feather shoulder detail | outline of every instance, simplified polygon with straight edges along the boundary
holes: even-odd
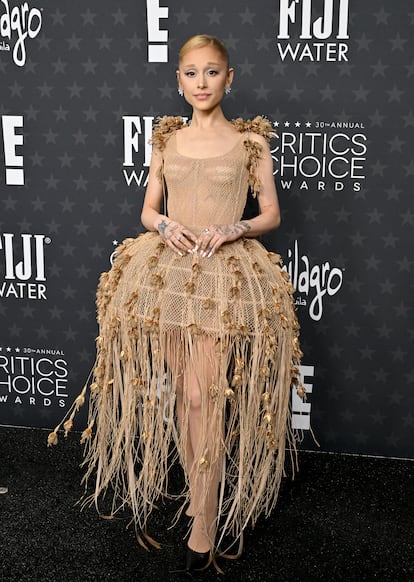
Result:
[[[172,133],[181,128],[186,124],[182,116],[164,116],[157,118],[156,123],[153,128],[152,137],[150,141],[151,144],[161,150],[164,150],[166,142]]]
[[[263,116],[257,116],[251,120],[244,120],[241,118],[237,118],[231,121],[236,130],[241,133],[248,132],[252,132],[262,136],[269,142],[272,138],[276,137],[276,134],[273,130],[271,122]]]
[[[261,116],[256,116],[254,119],[245,121],[241,118],[234,119],[232,123],[236,130],[242,133],[248,133],[244,141],[244,145],[248,155],[247,164],[247,168],[249,173],[248,180],[252,195],[255,199],[259,193],[261,188],[261,182],[257,172],[257,168],[263,148],[261,144],[256,140],[252,139],[248,134],[254,133],[264,137],[269,144],[271,138],[275,137],[276,135],[269,120]]]

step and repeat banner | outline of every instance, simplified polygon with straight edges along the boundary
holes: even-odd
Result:
[[[282,227],[262,239],[269,249],[281,253],[296,290],[295,300],[302,329],[303,363],[301,370],[309,397],[304,404],[292,394],[294,425],[304,431],[303,447],[316,448],[308,429],[312,426],[322,450],[414,458],[413,257],[413,147],[414,109],[412,100],[414,9],[409,0],[392,3],[381,0],[264,0],[260,2],[169,0],[123,0],[104,6],[100,0],[32,0],[28,2],[0,1],[0,424],[51,428],[59,421],[83,385],[94,362],[96,328],[94,295],[99,274],[110,267],[111,256],[118,243],[143,231],[140,216],[151,155],[150,140],[154,119],[162,114],[189,116],[189,108],[177,92],[175,74],[178,49],[189,36],[199,33],[215,34],[227,44],[235,74],[231,95],[225,97],[224,108],[228,118],[264,115],[273,123],[277,136],[273,141],[274,172],[282,210]],[[82,417],[76,427],[83,429]]]

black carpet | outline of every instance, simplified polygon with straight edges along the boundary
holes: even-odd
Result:
[[[196,580],[281,581],[313,582],[320,581],[414,581],[414,461],[366,458],[333,454],[301,452],[300,471],[295,480],[285,479],[282,485],[278,506],[269,519],[260,521],[254,530],[246,530],[244,556],[237,561],[223,560],[224,577],[212,569],[192,576]],[[171,570],[181,565],[183,525],[174,530],[168,529],[175,508],[168,504],[155,514],[150,533],[163,544],[162,549],[148,552],[138,547],[133,528],[126,529],[127,521],[122,519],[110,521],[100,518],[93,507],[80,512],[75,503],[82,495],[81,472],[82,447],[78,445],[79,435],[74,434],[54,448],[46,448],[47,431],[0,427],[0,486],[8,487],[8,493],[0,496],[0,581],[15,582],[179,581],[192,579],[188,574],[170,574]]]

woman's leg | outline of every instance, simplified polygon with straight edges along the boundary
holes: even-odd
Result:
[[[176,409],[178,428],[180,439],[183,444],[181,457],[181,461],[186,478],[188,482],[190,491],[192,490],[192,471],[194,460],[194,453],[189,433],[188,418],[185,412],[187,407],[187,399],[184,389],[184,374],[186,358],[180,349],[180,341],[173,337],[168,343],[166,347],[166,361],[172,375],[172,382],[175,390],[176,400]],[[189,516],[194,515],[190,499],[190,503],[185,513]]]
[[[222,440],[221,425],[215,418],[215,406],[208,392],[217,372],[217,359],[214,340],[210,338],[200,338],[194,341],[188,354],[182,354],[180,343],[170,338],[166,351],[166,358],[168,366],[171,371],[176,395],[176,411],[182,451],[181,460],[188,480],[190,492],[190,504],[185,513],[194,518],[188,546],[196,552],[205,552],[212,549],[214,541],[217,516],[217,501],[219,478],[220,449]]]
[[[222,437],[216,416],[214,404],[209,394],[209,389],[215,377],[217,369],[217,362],[213,340],[209,338],[200,338],[193,343],[192,350],[185,369],[184,378],[184,393],[188,408],[188,434],[192,456],[192,462],[190,468],[190,490],[191,498],[190,513],[194,516],[191,533],[188,542],[189,547],[196,552],[205,552],[211,550],[214,544],[217,516],[217,502],[219,475],[220,450]]]

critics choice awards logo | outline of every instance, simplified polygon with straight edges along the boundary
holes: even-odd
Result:
[[[42,408],[47,408],[51,406],[66,407],[68,395],[67,391],[68,367],[63,351],[54,349],[0,347],[0,406],[10,406],[14,407],[25,406],[34,406]]]
[[[279,0],[279,28],[277,38],[277,47],[281,60],[302,61],[320,61],[333,62],[348,61],[348,45],[345,41],[349,38],[348,32],[349,10],[349,0]]]
[[[27,38],[34,39],[40,32],[42,25],[42,14],[40,9],[29,7],[28,1],[11,7],[8,0],[0,0],[0,51],[12,51],[13,62],[21,68],[25,65],[27,56],[26,45]]]
[[[276,146],[272,151],[275,168],[274,172],[280,181],[280,188],[289,190],[293,187],[303,190],[325,190],[332,186],[335,191],[344,190],[345,186],[355,191],[360,191],[365,177],[365,165],[367,157],[367,137],[364,131],[364,124],[359,122],[310,122],[302,123],[285,121],[281,128],[278,122],[273,123],[278,129],[278,138]]]
[[[51,239],[43,234],[26,234],[16,235],[12,233],[1,233],[0,238],[0,298],[7,298],[41,300],[47,299],[46,292],[45,247],[51,243]]]

